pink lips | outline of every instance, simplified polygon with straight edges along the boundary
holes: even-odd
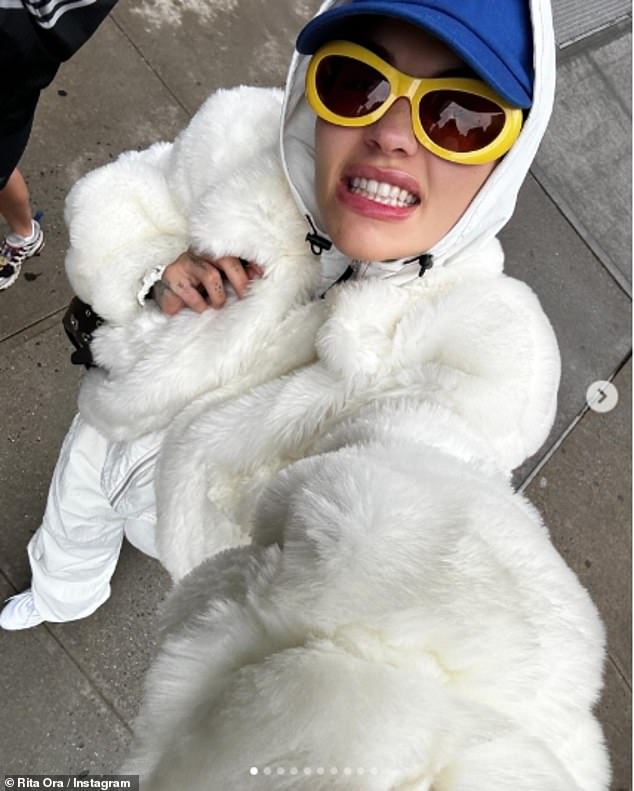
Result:
[[[372,219],[387,220],[404,220],[411,216],[420,204],[420,189],[415,179],[401,171],[379,168],[367,165],[357,165],[347,169],[337,186],[336,197],[343,204],[355,212]],[[386,205],[350,191],[349,184],[353,178],[363,178],[370,179],[391,184],[407,191],[419,198],[417,203],[404,207]]]

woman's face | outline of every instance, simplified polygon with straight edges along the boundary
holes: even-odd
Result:
[[[386,260],[412,256],[427,251],[453,227],[494,168],[495,163],[480,165],[460,165],[443,160],[430,152],[419,143],[412,129],[410,103],[402,96],[381,119],[367,127],[340,127],[317,118],[315,168],[316,196],[324,228],[339,250],[350,257],[362,260]],[[400,70],[416,77],[436,77],[466,66],[447,46],[420,29],[402,22],[386,18],[376,23],[362,43],[372,49],[375,44],[378,53]],[[353,180],[363,178],[404,189],[416,199],[410,207],[393,207],[377,202],[367,193],[352,193]]]

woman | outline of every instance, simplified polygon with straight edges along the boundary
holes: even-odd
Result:
[[[145,152],[131,152],[79,181],[66,202],[71,241],[66,267],[75,291],[108,321],[96,331],[92,350],[100,367],[89,372],[81,386],[78,415],[62,448],[42,525],[29,544],[33,588],[14,598],[0,614],[0,626],[13,629],[86,617],[107,599],[123,536],[162,561],[176,579],[219,549],[251,541],[255,505],[262,487],[289,463],[311,453],[336,422],[397,394],[447,408],[477,433],[506,474],[542,445],[553,420],[559,371],[558,350],[549,324],[529,288],[502,275],[503,255],[494,235],[507,220],[548,119],[552,98],[553,45],[547,26],[536,27],[536,61],[540,66],[533,87],[532,37],[528,7],[518,1],[486,12],[469,4],[457,19],[454,4],[399,3],[367,7],[357,1],[334,9],[299,39],[299,47],[310,52],[330,42],[312,62],[304,100],[305,57],[293,62],[286,93],[246,88],[214,94],[173,145],[157,144]],[[227,299],[219,270],[224,271],[230,303],[222,310],[192,314],[206,306],[196,287],[204,286],[211,306],[220,307]],[[155,296],[168,317],[143,301],[155,281],[163,287]],[[281,164],[277,141],[281,99],[285,99]],[[397,42],[402,54],[399,67],[390,51]],[[156,529],[156,489],[162,516]],[[408,79],[409,72],[441,83]],[[260,262],[243,270],[238,260]],[[188,246],[197,254],[176,255]]]
[[[107,290],[114,269],[102,268],[103,287],[90,290],[95,272],[81,266],[78,234],[70,261],[75,286],[112,321],[96,337],[96,358],[110,373],[90,372],[79,397],[82,414],[101,434],[124,441],[170,426],[160,441],[157,541],[161,559],[180,582],[167,607],[164,645],[150,675],[129,771],[140,773],[144,787],[154,789],[330,788],[543,791],[607,789],[609,772],[602,737],[591,710],[600,686],[603,630],[588,596],[551,546],[537,513],[508,484],[508,472],[542,443],[552,422],[559,364],[552,332],[530,290],[502,274],[502,254],[494,235],[508,219],[548,118],[554,70],[552,36],[545,2],[524,3],[357,1],[330,4],[301,32],[284,99],[281,158],[300,214],[289,201],[274,146],[279,95],[245,90],[214,96],[175,145],[132,156],[87,184],[98,198],[129,168],[123,196],[137,177],[154,200],[166,194],[163,234],[138,246],[150,263],[171,259],[185,241],[206,255],[259,261],[265,274],[243,299],[195,318],[189,310],[169,319],[133,305],[134,292],[160,274],[143,265],[132,277],[122,265],[114,281],[128,290]],[[179,259],[161,274],[170,291],[157,296],[171,313],[187,302],[209,264]],[[71,202],[71,231],[79,208]]]

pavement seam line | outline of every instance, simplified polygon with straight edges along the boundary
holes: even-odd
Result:
[[[631,300],[632,298],[631,286],[627,280],[626,276],[611,259],[594,235],[577,216],[567,201],[559,195],[555,196],[556,188],[548,189],[549,182],[544,170],[535,162],[530,170],[531,174],[548,199],[599,264],[609,275],[624,294]]]
[[[590,48],[606,45],[631,32],[631,11],[587,32],[564,42],[558,42],[558,55],[557,62],[561,63],[578,56],[581,52],[585,52]]]
[[[529,486],[558,450],[568,437],[590,410],[591,409],[586,403],[583,408],[571,422],[555,440],[535,467],[517,489],[518,492],[524,493]],[[625,366],[632,358],[631,350],[605,381],[612,382]]]
[[[33,322],[7,335],[0,338],[0,343],[12,340],[21,335],[27,333],[32,329],[45,322],[48,322],[52,319],[57,317],[61,318],[66,311],[68,307],[62,307],[46,315],[39,318]],[[43,329],[42,332],[44,332],[51,328],[50,326]],[[39,333],[35,333],[31,338],[36,337]]]
[[[16,593],[18,592],[15,587],[15,586],[11,581],[11,580],[7,574],[7,572],[2,568],[0,568],[0,575],[7,583]]]
[[[612,81],[606,73],[601,65],[596,59],[593,52],[587,52],[586,56],[598,73],[600,77],[607,94],[609,94],[614,102],[620,107],[631,123],[622,129],[626,135],[630,133],[632,114],[631,107],[628,107],[618,92],[614,88]]]
[[[137,53],[148,69],[157,79],[173,99],[181,108],[190,119],[194,112],[184,104],[184,103],[155,68],[152,65],[139,46],[130,36],[116,17],[116,14],[113,12],[110,17],[112,22]]]
[[[66,647],[50,627],[48,621],[40,624],[71,662],[79,671],[89,683],[91,687],[104,704],[115,716],[130,734],[134,733],[133,728],[124,716],[118,709],[114,703],[107,698],[93,677],[86,670],[81,663]],[[12,581],[5,570],[0,568],[0,575],[16,593],[19,593],[16,586]]]
[[[98,697],[102,700],[104,704],[116,717],[130,734],[134,733],[133,728],[126,719],[113,702],[108,699],[95,680],[86,670],[81,663],[66,647],[56,634],[52,631],[47,622],[40,624],[45,628],[48,633],[61,649],[87,680],[94,689]]]
[[[621,668],[620,664],[611,652],[608,651],[606,657],[608,661],[613,667],[615,671],[630,691],[632,691],[632,686],[631,679],[628,677],[626,672]]]

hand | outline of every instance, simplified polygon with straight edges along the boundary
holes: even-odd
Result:
[[[245,295],[250,281],[263,275],[263,269],[257,264],[251,261],[244,266],[239,259],[234,257],[227,257],[212,259],[186,250],[165,269],[161,281],[154,284],[153,291],[154,299],[165,314],[174,315],[186,306],[199,313],[210,307],[220,308],[225,304],[226,298],[223,277],[230,283],[239,299]]]

